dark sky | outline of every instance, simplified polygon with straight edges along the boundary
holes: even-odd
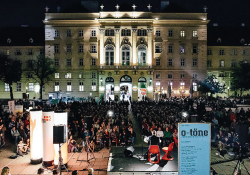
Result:
[[[44,19],[44,10],[45,6],[49,7],[51,11],[56,11],[57,4],[63,8],[69,6],[72,2],[81,1],[79,0],[0,0],[0,27],[15,26],[25,25],[34,26],[43,26],[42,20]],[[250,9],[249,11],[250,4],[250,0],[187,0],[170,0],[170,2],[173,2],[193,12],[202,12],[205,5],[208,7],[208,19],[211,20],[210,25],[213,23],[218,23],[221,27],[222,25],[231,26],[238,26],[242,23],[244,23],[248,26],[250,26]],[[131,4],[134,2],[136,6],[145,6],[149,3],[153,4],[157,0],[121,0],[117,1],[113,0],[101,0],[104,5],[108,6],[114,6],[118,3],[120,6],[123,2],[127,2]]]

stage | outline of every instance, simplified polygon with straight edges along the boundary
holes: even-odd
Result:
[[[133,153],[133,157],[125,157],[124,152],[124,150],[128,147],[112,147],[110,153],[108,169],[108,174],[120,174],[118,173],[127,174],[132,173],[137,174],[141,173],[144,174],[150,172],[154,172],[154,174],[157,174],[157,172],[165,174],[178,174],[178,152],[177,147],[174,147],[174,151],[173,149],[171,156],[174,158],[172,161],[160,160],[159,164],[155,164],[148,162],[148,161],[143,155],[147,152],[148,148],[146,147],[134,147],[135,151]],[[164,151],[160,149],[160,154],[161,158],[162,158],[165,153]]]

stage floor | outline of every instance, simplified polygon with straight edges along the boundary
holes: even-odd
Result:
[[[111,147],[108,171],[109,172],[156,172],[154,171],[161,172],[177,172],[178,170],[178,151],[176,147],[174,147],[174,149],[171,155],[174,159],[171,161],[161,160],[160,158],[160,162],[158,164],[154,164],[147,162],[149,161],[142,156],[140,155],[145,154],[148,149],[147,147],[141,148],[143,147],[134,147],[135,151],[133,153],[133,157],[125,157],[124,154],[124,150],[128,147]],[[162,158],[165,153],[165,152],[160,149],[160,157]]]

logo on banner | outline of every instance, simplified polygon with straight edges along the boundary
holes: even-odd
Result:
[[[144,95],[142,96],[146,95],[146,89],[141,89],[141,95]]]
[[[192,136],[190,137],[199,136],[208,136],[208,130],[197,130],[197,128],[193,128],[195,129],[190,129],[190,131],[188,132],[184,130],[181,131],[181,135],[184,136]]]
[[[49,121],[51,121],[51,116],[44,116],[43,120],[44,122]]]

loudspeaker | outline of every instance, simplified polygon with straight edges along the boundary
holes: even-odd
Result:
[[[248,137],[247,139],[248,133],[248,126],[246,125],[237,125],[235,128],[235,132],[238,136],[238,140],[241,144],[245,144],[248,140],[247,141]]]
[[[64,125],[56,125],[58,126],[53,126],[53,144],[58,144],[67,142],[66,141],[66,126]]]

